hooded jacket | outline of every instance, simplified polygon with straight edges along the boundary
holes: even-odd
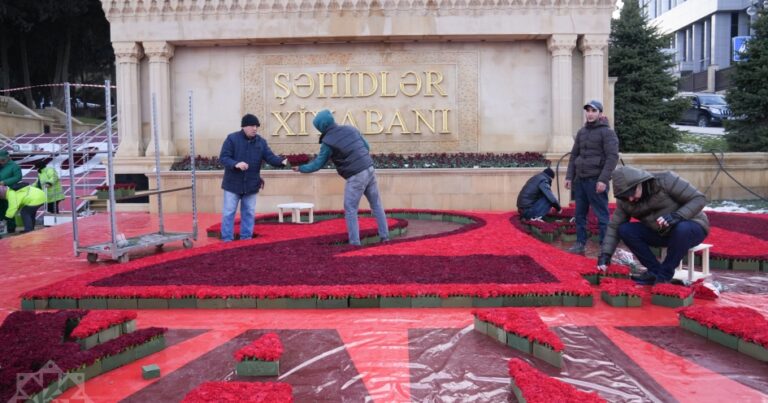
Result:
[[[55,169],[47,166],[38,171],[38,178],[34,186],[43,190],[47,196],[47,202],[50,203],[62,200],[65,198],[58,175]]]
[[[533,206],[542,196],[547,198],[550,203],[550,205],[555,206],[559,205],[557,198],[552,192],[551,189],[552,178],[544,172],[540,172],[539,174],[535,175],[528,180],[523,187],[520,192],[517,199],[517,209],[524,210]]]
[[[21,181],[22,177],[21,169],[17,163],[9,159],[6,163],[0,166],[0,182],[2,182],[7,186],[12,186]]]
[[[326,110],[321,110],[313,120],[313,125],[321,132],[320,143],[325,146],[331,148],[330,158],[333,162],[339,175],[346,179],[373,166],[373,161],[368,151],[369,146],[357,129],[351,126],[343,125],[337,125],[330,111]],[[300,168],[301,172],[311,172],[310,164],[305,164],[304,169]],[[321,153],[318,158],[323,155],[321,146]]]
[[[588,122],[577,133],[572,149],[566,176],[566,180],[572,180],[591,178],[596,178],[607,185],[618,162],[618,139],[614,131],[609,127],[607,119],[599,119],[594,122]]]
[[[26,186],[18,190],[7,188],[5,198],[8,202],[8,207],[5,213],[5,217],[10,219],[14,217],[18,211],[27,206],[40,206],[46,203],[46,197],[44,192],[38,188],[31,186]]]
[[[706,197],[692,185],[672,171],[668,171],[652,174],[644,170],[624,165],[613,172],[613,179],[614,195],[619,195],[643,183],[643,193],[638,201],[632,203],[617,198],[616,208],[608,225],[601,252],[612,255],[618,243],[618,227],[632,218],[636,219],[651,229],[660,230],[656,218],[675,212],[683,219],[695,222],[701,226],[707,235],[709,231],[709,223],[706,214],[702,211],[707,202]]]

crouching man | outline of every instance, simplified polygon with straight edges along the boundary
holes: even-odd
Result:
[[[641,169],[628,166],[624,166],[615,170],[612,177],[616,204],[616,209],[609,223],[598,261],[598,269],[605,270],[609,264],[619,241],[623,241],[641,263],[648,269],[646,273],[632,278],[637,284],[650,285],[669,282],[688,249],[702,243],[709,231],[708,217],[702,211],[707,202],[706,197],[687,181],[670,171],[653,174]],[[660,262],[652,252],[651,247],[667,247],[666,257]],[[639,222],[629,222],[633,217]]]
[[[5,213],[5,218],[9,220],[13,218],[18,211],[24,224],[24,232],[29,232],[34,230],[37,211],[46,201],[46,196],[44,192],[38,188],[31,186],[25,186],[15,190],[6,186],[0,186],[0,199],[7,200],[8,207]]]

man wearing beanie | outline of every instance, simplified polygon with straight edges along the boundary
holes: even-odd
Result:
[[[320,152],[314,160],[292,169],[304,173],[310,173],[318,170],[324,166],[329,159],[333,162],[339,175],[346,180],[344,195],[344,210],[350,245],[361,245],[359,232],[358,215],[359,204],[363,194],[367,199],[377,222],[379,238],[383,242],[388,241],[389,235],[385,213],[380,197],[372,159],[369,153],[369,145],[358,130],[351,126],[336,124],[332,114],[329,110],[325,109],[317,113],[313,121],[313,125],[321,134],[319,141],[321,145]]]
[[[530,220],[533,219],[540,219],[549,213],[553,207],[556,211],[562,210],[559,202],[551,190],[551,184],[555,174],[551,168],[547,167],[545,170],[535,175],[528,180],[523,187],[520,192],[517,199],[517,208],[522,218]]]
[[[17,184],[22,178],[20,166],[10,159],[10,156],[7,150],[0,150],[0,186],[12,186]],[[9,219],[5,218],[5,214],[8,207],[8,201],[0,197],[0,219],[5,219],[8,233],[13,233],[16,229],[16,222],[14,217]]]
[[[287,166],[287,159],[274,154],[264,139],[257,133],[260,126],[258,118],[251,114],[245,114],[241,120],[241,130],[228,135],[222,146],[219,159],[224,168],[224,175],[221,187],[224,191],[221,233],[221,238],[225,243],[234,240],[234,220],[239,202],[241,219],[240,230],[240,240],[252,239],[255,216],[257,192],[265,185],[260,176],[260,170],[263,161],[275,167]]]
[[[590,100],[584,107],[586,124],[577,132],[570,157],[565,182],[566,189],[573,189],[575,204],[575,218],[577,233],[577,241],[568,251],[572,253],[583,254],[587,240],[587,216],[590,206],[598,219],[600,244],[603,243],[609,218],[608,201],[608,186],[612,173],[618,163],[618,139],[615,133],[608,125],[607,119],[603,115],[603,104],[596,100]]]

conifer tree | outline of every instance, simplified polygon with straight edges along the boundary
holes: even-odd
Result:
[[[736,63],[731,79],[731,84],[726,97],[734,118],[725,122],[726,133],[725,137],[731,151],[752,152],[768,152],[768,10],[763,9],[758,14],[753,24],[754,34],[751,39],[747,42],[746,51],[742,56],[747,59]]]
[[[669,72],[674,65],[671,55],[663,51],[670,38],[658,32],[657,28],[650,26],[640,9],[637,1],[625,1],[619,19],[612,20],[609,50],[609,75],[618,79],[615,86],[615,129],[620,141],[620,150],[624,152],[676,152],[675,143],[681,139],[681,132],[669,126],[678,119],[687,106],[687,101],[674,98],[677,91],[677,80]]]

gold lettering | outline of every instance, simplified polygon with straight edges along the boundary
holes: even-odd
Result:
[[[378,89],[378,82],[376,76],[370,72],[364,71],[362,72],[358,72],[358,97],[368,97],[375,94]],[[365,77],[367,77],[370,79],[371,87],[368,93],[365,90]]]
[[[338,89],[338,72],[329,73],[321,72],[318,75],[318,83],[319,91],[318,98],[326,98],[325,91],[325,87],[329,86],[332,89],[330,97],[335,98],[339,98]],[[326,84],[326,76],[328,73],[331,77],[331,82],[328,84]]]
[[[347,98],[353,96],[351,92],[352,88],[351,80],[352,72],[349,71],[349,68],[346,68],[345,72],[342,74],[344,74],[344,78],[345,88],[344,95],[343,97]]]
[[[364,134],[378,134],[382,133],[384,129],[382,123],[383,116],[381,112],[377,110],[366,109],[364,111],[366,115],[366,129]],[[376,119],[373,118],[374,113],[376,115]],[[377,127],[374,130],[374,124]]]
[[[413,134],[421,134],[420,122],[423,122],[434,134],[435,130],[435,110],[431,109],[432,120],[431,125],[427,120],[425,116],[419,110],[414,109],[410,110],[415,114],[416,127]]]
[[[443,76],[442,72],[436,71],[425,71],[426,79],[426,89],[425,96],[433,97],[432,90],[432,86],[443,97],[447,96],[445,91],[438,85],[443,81]],[[435,78],[433,81],[433,75]]]
[[[396,110],[395,114],[392,118],[390,122],[385,133],[388,134],[392,134],[392,128],[395,126],[399,126],[401,129],[401,134],[410,134],[410,132],[405,124],[402,116],[399,110]],[[399,121],[396,125],[395,120]]]
[[[287,116],[283,116],[283,112],[277,111],[272,111],[272,115],[276,117],[280,125],[271,136],[278,136],[281,129],[285,129],[287,136],[294,136],[295,134],[288,124],[288,121],[294,112],[287,112]]]
[[[421,77],[416,72],[412,71],[405,72],[401,76],[402,81],[400,83],[400,90],[405,96],[412,97],[418,94],[421,90]],[[406,82],[405,78],[410,75],[414,77],[414,82]],[[406,87],[410,87],[411,86],[415,86],[414,91],[410,92],[406,91]]]
[[[275,98],[280,99],[280,105],[285,104],[287,97],[291,94],[290,88],[287,82],[285,83],[281,82],[279,78],[285,78],[286,81],[290,81],[290,74],[286,73],[279,73],[275,75],[274,80],[275,85],[285,91],[285,95],[281,95],[275,94]]]
[[[352,111],[347,111],[347,112],[341,124],[344,125],[349,125],[354,126],[354,127],[359,129],[359,128],[354,117],[352,113]]]
[[[307,128],[306,115],[311,112],[305,110],[307,109],[303,106],[302,106],[301,105],[299,113],[298,111],[299,119],[299,130],[298,135],[303,136],[310,134],[307,132]]]
[[[296,76],[294,82],[293,91],[298,97],[302,98],[306,98],[310,97],[313,93],[315,88],[315,82],[311,75],[307,73],[301,73]],[[303,95],[299,93],[299,88],[308,88],[307,94]],[[300,80],[304,77],[306,77],[307,81],[306,83],[301,83]]]
[[[441,110],[442,116],[442,127],[439,133],[442,134],[450,134],[449,123],[448,117],[449,109],[443,109]]]
[[[382,71],[381,74],[381,91],[380,96],[383,97],[395,97],[398,93],[396,88],[393,93],[387,93],[388,85],[388,78],[390,73],[386,71]]]

